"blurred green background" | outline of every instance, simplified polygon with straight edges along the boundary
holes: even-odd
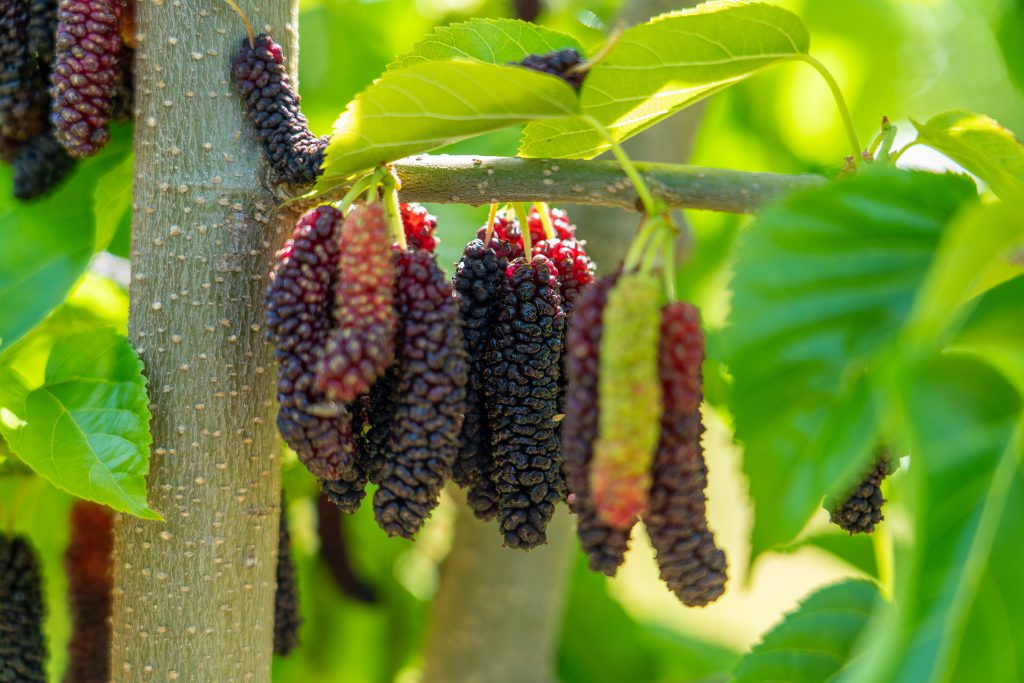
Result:
[[[652,551],[638,528],[626,564],[613,581],[587,572],[574,538],[564,607],[549,610],[561,623],[556,655],[558,677],[568,683],[675,683],[724,679],[740,654],[797,602],[820,586],[843,577],[872,575],[875,570],[871,541],[831,531],[822,511],[790,553],[770,553],[748,571],[750,511],[728,414],[715,393],[713,332],[728,312],[727,278],[734,240],[746,218],[687,211],[689,230],[680,290],[701,307],[712,334],[705,444],[710,474],[710,521],[731,562],[727,595],[706,609],[686,609],[659,581]],[[910,121],[955,108],[986,112],[1016,132],[1024,129],[1024,0],[789,0],[779,3],[798,13],[810,27],[813,53],[834,72],[849,102],[862,140],[868,142],[885,114],[906,132]],[[321,556],[314,480],[291,458],[284,473],[305,621],[300,649],[275,663],[275,681],[411,682],[419,680],[424,640],[444,558],[450,548],[462,493],[452,489],[416,542],[387,538],[377,529],[368,506],[341,524],[351,572],[342,591]],[[847,150],[840,121],[823,81],[806,65],[793,63],[763,73],[715,98],[688,117],[683,130],[661,125],[641,135],[632,150],[641,159],[645,149],[670,150],[661,160],[757,171],[833,172]],[[351,97],[380,74],[391,59],[438,25],[481,16],[516,16],[508,0],[302,0],[300,20],[300,90],[313,132],[324,134]],[[66,534],[54,521],[66,518],[69,498],[36,478],[0,477],[3,500],[26,500],[13,526],[34,533],[47,565],[55,671],[61,671],[68,628],[62,606],[65,586],[59,571]],[[35,344],[23,350],[25,368],[40,366],[54,335],[98,318],[124,326],[127,295],[109,280],[93,274]],[[632,0],[627,9],[615,1],[553,0],[545,3],[539,22],[597,41],[626,11],[632,20],[684,5]],[[440,219],[441,263],[449,268],[486,215],[486,208],[429,206]],[[621,211],[567,208],[597,252],[615,254],[616,235],[629,236],[635,221]],[[455,151],[503,155],[515,154],[516,132],[512,129],[459,144]],[[886,516],[897,543],[908,542],[896,475]],[[126,219],[109,250],[126,257],[130,237]],[[937,159],[917,149],[903,157],[902,165],[934,165]]]

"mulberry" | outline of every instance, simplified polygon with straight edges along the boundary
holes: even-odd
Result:
[[[274,654],[287,655],[299,644],[298,636],[302,621],[300,614],[297,573],[291,549],[290,535],[288,527],[286,500],[282,492],[279,522],[279,538],[276,579],[274,623]]]
[[[345,405],[327,402],[314,385],[314,370],[333,323],[333,296],[337,278],[341,213],[329,206],[320,206],[306,213],[297,221],[292,238],[278,254],[278,262],[272,274],[265,301],[268,312],[268,335],[274,345],[279,368],[277,398],[280,405],[277,422],[282,437],[314,475],[329,481],[348,479],[358,488],[358,477],[353,477],[352,462],[355,448],[350,416]]]
[[[329,336],[317,369],[317,386],[330,400],[350,402],[366,392],[394,360],[395,313],[393,307],[395,270],[390,245],[388,221],[382,203],[359,206],[347,217],[340,241],[340,276],[335,292],[335,329]]]
[[[538,256],[529,261],[517,260],[510,264],[500,292],[498,316],[485,358],[484,387],[493,451],[492,479],[499,498],[499,521],[507,547],[528,549],[546,542],[545,529],[553,514],[555,505],[565,494],[556,419],[558,412],[558,391],[565,319],[553,266],[545,257]]]
[[[282,48],[267,34],[258,34],[252,47],[247,38],[243,38],[241,46],[232,63],[232,75],[248,118],[255,128],[265,154],[278,182],[307,185],[315,181],[319,174],[328,137],[317,137],[310,132],[307,120],[300,109],[300,98],[293,87],[286,67]]]
[[[322,492],[340,511],[351,514],[357,511],[366,493],[365,489],[368,481],[368,473],[363,458],[359,452],[358,443],[354,447],[356,451],[350,465],[342,471],[336,480],[326,479],[321,481]],[[345,438],[353,438],[348,434]]]
[[[573,48],[568,48],[556,51],[551,51],[541,55],[529,55],[520,61],[510,63],[533,70],[552,75],[562,79],[577,91],[581,88],[586,72],[582,71],[573,71],[573,68],[583,63],[583,59],[577,50]]]
[[[397,384],[394,394],[394,415],[387,428],[386,453],[379,476],[380,484],[374,498],[374,512],[379,525],[390,535],[412,536],[437,504],[444,481],[451,476],[465,405],[465,387],[467,380],[467,365],[457,307],[451,286],[431,254],[420,250],[400,254],[397,265],[395,309],[401,322],[397,344]]]
[[[65,564],[68,580],[72,634],[69,643],[69,662],[64,677],[65,683],[107,683],[110,679],[110,660],[111,626],[109,620],[113,585],[112,564],[113,536],[113,514],[108,508],[88,501],[77,501],[72,508],[70,519],[70,540],[65,555]]]
[[[47,651],[43,627],[45,612],[42,594],[40,568],[36,555],[26,538],[18,536],[9,537],[0,532],[0,683],[47,683],[46,671]]]
[[[54,138],[50,132],[46,131],[38,135],[20,147],[13,159],[13,194],[17,199],[27,200],[42,196],[54,188],[74,167],[75,161]]]
[[[478,239],[468,244],[457,266],[453,281],[457,295],[470,371],[466,392],[466,410],[460,438],[459,455],[454,466],[453,477],[459,485],[467,488],[467,500],[472,510],[481,520],[497,517],[497,496],[491,477],[491,447],[484,400],[484,358],[497,316],[498,298],[508,261]]]
[[[650,482],[650,465],[657,446],[662,399],[658,373],[658,351],[660,331],[661,286],[654,276],[634,273],[621,276],[609,294],[603,317],[603,331],[600,350],[599,403],[599,433],[595,443],[590,479],[596,509],[604,522],[615,528],[628,529],[645,509]]]
[[[129,122],[133,120],[134,98],[134,49],[124,46],[119,61],[121,73],[113,100],[111,119],[120,123]]]
[[[589,475],[594,443],[598,434],[599,405],[598,400],[599,352],[603,330],[603,311],[616,278],[606,277],[582,291],[573,317],[569,320],[565,353],[566,384],[565,403],[565,417],[561,424],[561,439],[569,506],[577,518],[577,531],[591,569],[613,577],[624,559],[632,525],[624,529],[613,528],[599,520],[591,495]]]
[[[437,219],[428,212],[426,208],[417,203],[402,203],[400,207],[401,216],[407,242],[410,249],[420,249],[433,253],[440,241],[435,234],[437,226]]]
[[[120,25],[121,3],[117,0],[59,0],[56,56],[51,76],[52,84],[51,120],[58,140],[72,157],[83,158],[94,154],[109,141],[108,125],[121,75],[120,52],[121,48]]]
[[[30,3],[26,0],[4,0],[0,5],[0,75],[0,136],[11,145],[28,139],[40,131],[45,118],[41,114],[45,101],[45,87],[41,96],[37,82],[38,64],[28,45],[28,35],[30,20]]]
[[[885,502],[881,489],[881,484],[893,471],[888,454],[883,453],[875,462],[866,476],[842,503],[830,507],[830,521],[851,534],[860,533],[872,533],[876,524],[883,520],[882,508]]]
[[[705,493],[707,471],[701,447],[702,424],[699,408],[701,400],[701,365],[703,358],[703,339],[697,310],[689,304],[678,302],[666,306],[662,313],[660,350],[658,363],[665,409],[661,417],[661,434],[653,462],[649,506],[644,522],[655,550],[662,578],[686,606],[702,606],[714,601],[723,594],[726,581],[726,560],[724,552],[716,547],[714,536],[708,528]]]

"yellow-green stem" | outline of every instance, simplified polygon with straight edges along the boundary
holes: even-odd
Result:
[[[609,145],[613,154],[633,185],[646,213],[650,216],[660,213],[660,208],[632,160],[615,140],[607,129],[597,120],[589,116],[583,116],[583,120],[602,136]]]
[[[520,232],[523,244],[523,254],[528,263],[532,258],[532,248],[530,231],[528,223],[529,209],[525,203],[516,202],[512,204],[515,213],[520,224]]]
[[[492,203],[490,206],[489,212],[485,229],[484,244],[485,246],[489,246],[493,234],[494,222],[499,206],[497,203]]]
[[[401,216],[401,212],[396,183],[392,181],[385,180],[384,189],[384,208],[393,232],[394,240],[402,251],[407,250],[407,244],[404,227]]]
[[[841,90],[837,82],[829,70],[816,58],[808,54],[803,54],[799,57],[815,68],[825,81],[830,90],[843,122],[854,159],[854,164],[859,162],[862,149],[851,114]]]
[[[893,536],[891,528],[891,524],[883,522],[875,527],[875,531],[871,535],[878,573],[880,589],[884,597],[891,600],[893,595],[895,580]]]
[[[550,210],[548,204],[544,202],[535,202],[534,206],[537,210],[545,233],[546,239],[555,239],[557,235],[550,217]]]

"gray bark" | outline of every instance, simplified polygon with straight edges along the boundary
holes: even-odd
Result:
[[[276,369],[264,335],[263,290],[282,219],[275,215],[275,199],[261,186],[262,164],[255,138],[244,120],[230,77],[230,60],[245,33],[242,22],[225,3],[215,2],[137,0],[136,109],[130,336],[145,362],[153,419],[149,485],[151,506],[165,517],[165,522],[147,522],[121,515],[116,523],[112,681],[270,682],[279,498],[279,465],[273,402]],[[242,3],[257,30],[267,30],[289,50],[295,45],[296,7],[292,0],[273,0],[257,5]]]

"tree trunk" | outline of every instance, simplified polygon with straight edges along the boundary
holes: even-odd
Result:
[[[256,139],[245,122],[230,77],[230,60],[245,33],[240,18],[220,2],[137,0],[138,36],[136,60],[135,160],[130,335],[145,364],[153,416],[149,500],[166,522],[144,522],[122,514],[116,524],[112,681],[270,682],[279,498],[279,467],[273,402],[276,368],[264,335],[263,290],[282,219],[274,215],[276,201],[259,183],[264,174]],[[257,30],[267,30],[289,50],[295,43],[296,7],[292,0],[270,0],[244,7]]]
[[[461,502],[453,546],[445,562],[425,649],[424,683],[555,683],[554,667],[561,628],[569,564],[572,552],[570,514],[560,505],[547,530],[549,544],[528,552],[503,548],[500,533],[494,521],[485,523],[477,520],[467,506]],[[460,502],[465,494],[456,492]]]

